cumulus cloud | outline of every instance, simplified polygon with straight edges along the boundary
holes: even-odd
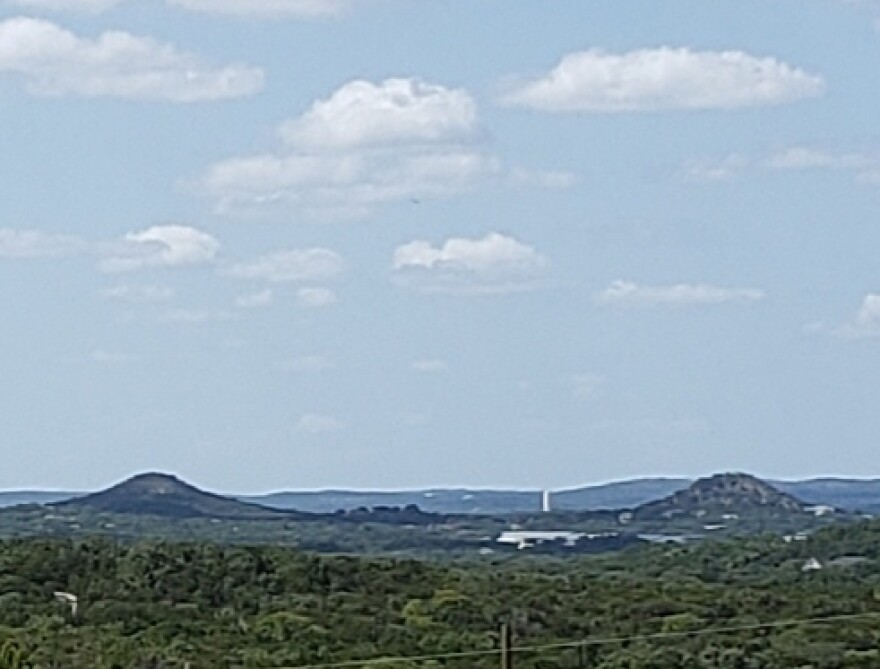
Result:
[[[617,280],[596,296],[601,304],[616,306],[686,306],[715,305],[729,303],[745,303],[763,300],[766,294],[761,290],[748,288],[727,288],[704,284],[680,284],[664,286],[646,286],[627,281]]]
[[[301,416],[297,422],[296,427],[297,431],[313,434],[323,434],[337,432],[344,428],[344,424],[340,419],[329,415],[308,413]]]
[[[337,278],[344,271],[344,260],[339,254],[324,248],[311,248],[280,251],[266,255],[253,261],[236,264],[229,268],[228,274],[237,278],[266,281],[274,283],[288,282],[319,281]]]
[[[316,101],[305,114],[282,125],[280,131],[284,140],[292,146],[346,149],[356,147],[398,144],[446,143],[471,139],[477,128],[477,106],[465,91],[451,89],[414,79],[392,78],[377,84],[362,79],[347,83],[325,100]]]
[[[129,233],[121,240],[112,244],[104,245],[101,250],[103,257],[99,264],[101,270],[107,272],[121,272],[132,271],[155,267],[178,267],[198,265],[213,262],[219,248],[219,242],[211,235],[195,228],[179,225],[153,226],[143,231]]]
[[[95,39],[82,38],[46,20],[20,17],[0,22],[0,71],[17,74],[24,78],[28,91],[34,94],[51,96],[76,95],[91,97],[105,96],[136,100],[166,101],[178,103],[190,103],[251,95],[262,88],[264,76],[259,69],[238,65],[230,65],[217,68],[206,65],[197,57],[151,39],[120,31],[105,32]]]
[[[296,295],[296,305],[301,308],[308,309],[313,309],[320,308],[332,305],[337,302],[337,297],[334,291],[321,287],[305,287],[297,290]]]
[[[315,102],[303,115],[283,123],[279,129],[281,144],[276,152],[227,159],[211,166],[200,180],[201,189],[216,201],[220,212],[279,206],[318,216],[360,217],[381,203],[445,196],[465,191],[476,183],[501,173],[501,162],[479,142],[481,133],[474,101],[465,91],[411,79],[394,78],[375,83],[359,80],[345,84],[326,99]]]
[[[48,233],[37,230],[26,230],[6,228],[0,228],[0,259],[21,259],[56,258],[80,253],[88,248],[88,243],[74,236]]]
[[[513,86],[502,98],[503,103],[550,112],[606,113],[686,109],[730,109],[787,103],[822,94],[825,87],[822,78],[770,57],[756,57],[741,51],[701,52],[683,48],[662,47],[615,54],[597,49],[567,55],[547,74]]]
[[[547,265],[547,260],[533,248],[513,238],[497,233],[490,233],[481,239],[451,238],[438,247],[427,241],[418,240],[400,246],[394,250],[392,266],[399,278],[413,285],[427,290],[475,293],[509,292],[533,287]]]

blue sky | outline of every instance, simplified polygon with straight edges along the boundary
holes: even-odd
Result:
[[[880,474],[876,437],[880,430],[880,209],[880,4],[845,0],[613,2],[522,0],[0,0],[0,417],[5,455],[0,487],[94,488],[143,470],[170,470],[205,486],[232,491],[331,487],[387,488],[438,485],[560,487],[640,475],[698,475],[729,468],[782,477]]]

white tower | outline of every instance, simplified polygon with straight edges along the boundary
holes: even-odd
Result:
[[[545,489],[542,494],[542,512],[547,513],[551,511],[551,491]]]

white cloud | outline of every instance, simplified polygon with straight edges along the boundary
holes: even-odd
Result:
[[[819,95],[825,90],[822,79],[773,58],[759,58],[740,51],[699,52],[684,48],[661,47],[614,54],[597,49],[566,55],[550,73],[513,87],[502,99],[507,104],[551,112],[581,112],[604,113],[685,109],[729,109],[786,103]]]
[[[866,295],[863,299],[862,303],[853,323],[842,327],[837,330],[837,334],[847,338],[859,338],[880,337],[880,294],[874,293]]]
[[[326,356],[320,355],[313,355],[298,358],[284,362],[281,366],[282,370],[290,373],[297,374],[318,373],[332,368],[333,364]]]
[[[732,153],[719,160],[712,161],[702,160],[690,161],[685,170],[686,177],[691,181],[704,182],[730,182],[751,164],[749,158],[739,153]]]
[[[500,162],[493,157],[479,152],[450,147],[404,151],[390,150],[351,154],[305,155],[263,155],[225,160],[212,166],[202,180],[203,191],[216,200],[218,213],[248,212],[275,207],[299,211],[309,216],[321,218],[362,218],[378,205],[391,202],[443,197],[468,190],[475,184],[500,172]]]
[[[761,155],[748,156],[741,153],[732,153],[719,159],[701,159],[688,161],[684,172],[687,178],[694,181],[711,182],[721,182],[730,181],[748,170],[754,172],[769,170],[779,172],[835,171],[852,175],[862,183],[874,184],[880,182],[880,153],[873,151],[848,151],[832,150],[808,146],[792,146],[781,150]]]
[[[343,85],[327,99],[316,101],[305,114],[282,125],[280,131],[283,138],[289,145],[301,149],[307,147],[346,149],[369,146],[383,146],[401,144],[431,144],[466,141],[472,138],[478,128],[476,104],[464,90],[455,90],[413,79],[392,78],[377,84],[362,80],[356,80]]]
[[[124,301],[131,302],[147,302],[162,301],[171,299],[175,296],[175,292],[173,288],[167,286],[155,285],[129,285],[123,284],[106,288],[100,291],[100,295],[103,299]]]
[[[533,287],[547,265],[546,259],[529,246],[510,237],[497,233],[491,233],[482,239],[450,238],[440,246],[434,246],[428,241],[417,240],[400,246],[393,253],[393,268],[400,278],[424,289],[431,290],[471,293],[509,292]]]
[[[82,38],[48,21],[38,19],[19,17],[0,22],[0,72],[18,73],[25,79],[28,91],[35,94],[57,96],[63,95],[106,96],[137,100],[149,100],[188,103],[244,96],[255,93],[263,87],[263,73],[258,69],[237,65],[215,68],[205,65],[194,55],[178,51],[174,47],[121,31],[106,32],[93,40]]]
[[[0,259],[21,259],[56,258],[75,254],[84,251],[88,248],[88,244],[79,238],[67,235],[46,233],[38,230],[24,230],[5,228],[0,228]]]
[[[410,365],[410,370],[417,373],[426,374],[438,374],[448,372],[448,365],[444,361],[437,359],[423,359],[413,361]]]
[[[262,257],[250,262],[233,265],[228,271],[229,275],[242,279],[261,280],[276,283],[285,282],[318,281],[333,279],[339,276],[344,270],[344,259],[338,254],[323,247],[301,250],[288,250],[276,252]]]
[[[132,271],[153,267],[178,267],[205,264],[213,261],[220,246],[218,241],[209,234],[191,227],[176,225],[155,226],[139,232],[129,233],[119,242],[105,246],[101,251],[103,258],[99,265],[101,271],[112,272]]]
[[[766,164],[771,169],[793,171],[822,170],[831,170],[854,174],[858,180],[867,183],[875,183],[877,176],[880,172],[880,156],[870,153],[830,151],[810,147],[796,146],[774,154],[767,159]]]
[[[335,16],[341,14],[353,4],[355,0],[166,0],[169,5],[176,6],[191,11],[214,14],[252,18],[256,17],[263,18],[299,17],[305,18]]]
[[[680,284],[665,286],[645,286],[626,281],[619,280],[614,282],[597,296],[598,302],[609,305],[630,306],[675,306],[714,305],[728,303],[747,303],[761,300],[766,296],[762,290],[746,288],[731,288],[719,287],[707,284]]]
[[[328,415],[310,413],[302,415],[295,426],[298,431],[314,434],[321,434],[337,432],[344,428],[344,423],[338,418]]]
[[[200,180],[201,189],[216,201],[219,212],[234,212],[274,206],[297,210],[307,215],[330,217],[361,217],[381,203],[447,196],[470,189],[473,185],[501,173],[501,162],[478,143],[480,132],[475,104],[467,93],[414,79],[396,78],[376,84],[359,80],[344,85],[327,99],[316,101],[306,113],[281,125],[279,132],[283,143],[276,152],[227,159],[211,166]]]
[[[266,307],[272,304],[274,297],[273,292],[270,288],[240,296],[236,298],[235,303],[237,307],[247,309],[253,309]]]
[[[337,302],[337,297],[334,291],[321,287],[305,287],[297,290],[296,295],[296,305],[301,308],[310,309],[320,308],[332,305]]]
[[[857,324],[862,328],[867,329],[874,330],[880,333],[880,294],[869,294],[864,299],[856,320]]]

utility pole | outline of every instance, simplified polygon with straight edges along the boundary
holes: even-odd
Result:
[[[503,623],[501,627],[500,637],[501,645],[501,669],[513,669],[513,658],[512,645],[513,647],[512,629],[509,623]]]

